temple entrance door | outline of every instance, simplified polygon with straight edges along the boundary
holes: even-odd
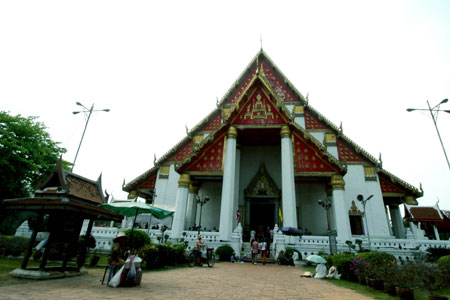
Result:
[[[249,227],[250,231],[254,230],[257,238],[259,234],[263,234],[268,239],[268,228],[272,230],[276,222],[275,215],[275,199],[260,199],[256,198],[250,200],[250,218]]]

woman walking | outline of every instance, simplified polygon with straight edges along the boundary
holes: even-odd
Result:
[[[256,264],[256,257],[259,251],[259,246],[257,241],[255,240],[253,240],[251,244],[252,250],[252,264]]]

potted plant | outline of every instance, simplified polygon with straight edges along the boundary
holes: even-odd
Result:
[[[429,300],[441,300],[448,299],[448,297],[444,296],[437,295],[434,293],[441,289],[444,283],[443,279],[443,275],[439,269],[435,264],[431,264],[421,263],[420,266],[421,273],[420,273],[423,285],[428,290],[430,295],[428,297]]]
[[[388,293],[389,295],[396,296],[397,294],[396,289],[395,278],[396,280],[398,266],[396,262],[395,261],[389,264],[383,264],[380,269],[381,275],[379,275],[383,278],[384,284],[383,282],[384,290],[384,291]]]
[[[396,288],[396,292],[400,299],[407,300],[414,300],[414,292],[413,288],[417,282],[416,278],[418,273],[417,264],[409,263],[398,267],[396,274],[396,279],[395,283],[397,287]]]
[[[372,264],[369,269],[368,278],[369,276],[369,286],[377,290],[383,290],[384,288],[384,279],[382,276],[382,265],[376,264]]]

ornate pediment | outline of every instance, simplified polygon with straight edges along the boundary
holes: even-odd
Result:
[[[239,115],[233,122],[233,124],[240,125],[253,125],[276,124],[285,124],[286,120],[280,115],[277,109],[271,101],[269,95],[260,87],[258,87],[252,91],[250,96],[246,102],[239,104],[243,107],[240,111]]]
[[[244,192],[245,196],[250,198],[265,197],[269,197],[280,198],[280,191],[273,180],[270,175],[266,170],[264,164],[262,163],[259,171],[254,177],[247,188]]]

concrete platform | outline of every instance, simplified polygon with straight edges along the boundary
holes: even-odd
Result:
[[[78,276],[87,274],[87,270],[83,268],[78,272],[78,271],[67,268],[67,270],[63,272],[55,268],[46,269],[45,271],[41,271],[38,269],[28,269],[24,270],[24,269],[19,268],[10,272],[9,275],[13,277],[27,279],[43,280],[60,278]]]

